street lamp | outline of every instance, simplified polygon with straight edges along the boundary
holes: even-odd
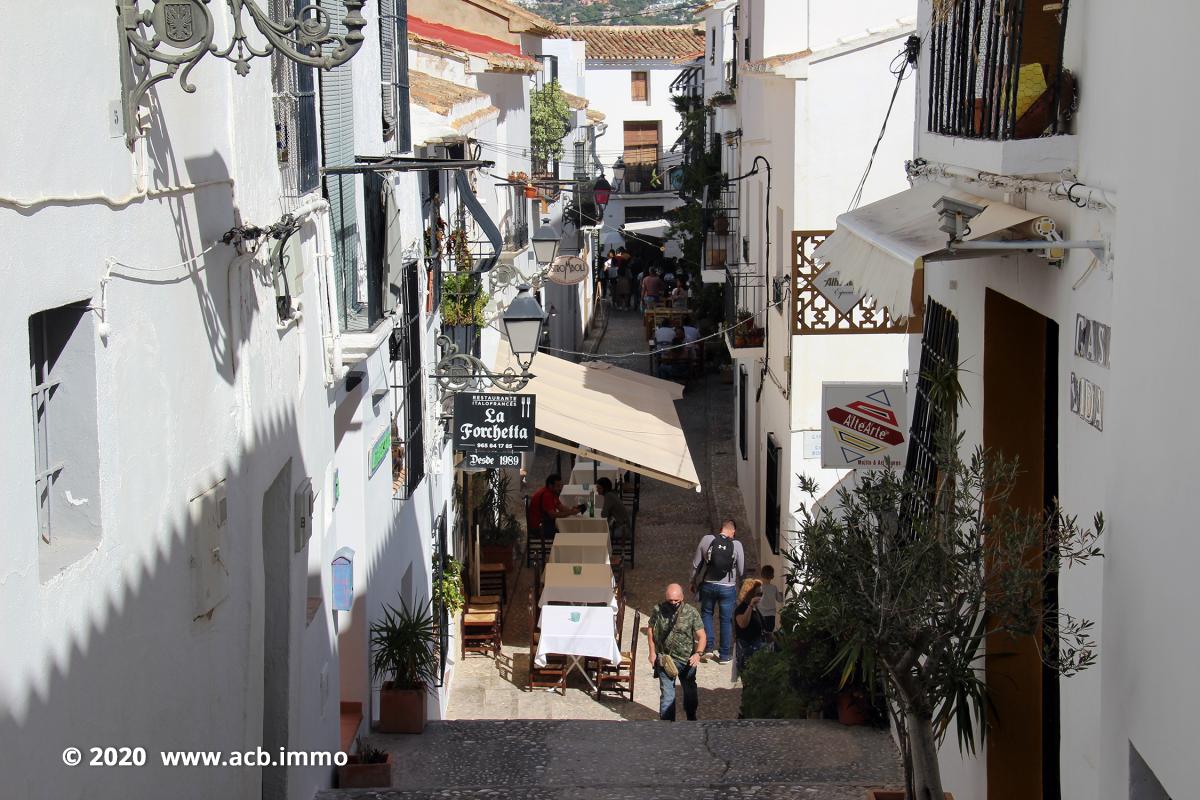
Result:
[[[592,191],[593,199],[598,211],[598,217],[597,224],[602,224],[606,208],[611,197],[612,187],[602,174],[594,184]]]
[[[433,377],[444,392],[452,393],[478,389],[487,384],[503,391],[516,392],[525,387],[533,376],[528,370],[538,349],[547,315],[535,298],[530,294],[530,285],[522,284],[518,289],[518,294],[508,305],[500,319],[510,347],[520,367],[520,372],[510,366],[499,372],[492,372],[480,359],[469,353],[460,352],[452,340],[445,336],[438,336],[437,343],[443,355],[436,367]]]
[[[618,157],[612,166],[614,177],[614,184],[618,185],[622,185],[625,172],[625,163],[622,155]]]
[[[532,238],[532,244],[536,262],[540,265],[547,265],[555,260],[560,241],[559,235],[548,223],[544,222]]]

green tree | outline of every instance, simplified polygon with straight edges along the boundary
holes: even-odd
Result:
[[[534,163],[545,162],[561,157],[563,150],[563,139],[569,130],[570,110],[563,92],[557,81],[552,81],[530,94],[530,132]]]
[[[940,800],[944,796],[936,752],[952,723],[957,728],[959,749],[972,755],[986,734],[987,688],[981,674],[985,641],[994,632],[1033,638],[1047,667],[1066,677],[1093,665],[1096,657],[1091,623],[1042,604],[1042,589],[1046,575],[1099,556],[1103,517],[1097,513],[1089,530],[1055,504],[1049,511],[1023,509],[1011,503],[1019,465],[990,450],[976,448],[965,463],[959,456],[962,440],[952,411],[943,422],[936,450],[937,476],[931,486],[890,469],[857,473],[855,485],[838,489],[834,502],[816,503],[818,488],[811,478],[800,476],[800,489],[810,499],[801,507],[797,549],[789,554],[798,614],[830,633],[841,647],[831,664],[845,680],[857,671],[882,685],[901,740],[911,799]],[[954,401],[941,405],[955,407],[962,394],[953,375],[938,381]]]

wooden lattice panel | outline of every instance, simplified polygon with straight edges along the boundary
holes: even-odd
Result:
[[[922,327],[923,271],[917,271],[914,278],[913,297],[914,316],[897,322],[884,308],[876,306],[874,298],[864,297],[847,313],[843,313],[817,289],[816,280],[823,267],[816,264],[812,257],[812,251],[833,232],[827,231],[792,231],[792,261],[793,335],[824,334],[905,333],[921,333]]]

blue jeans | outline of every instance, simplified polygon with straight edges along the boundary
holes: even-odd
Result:
[[[720,644],[719,657],[723,662],[732,658],[733,644],[733,617],[736,600],[736,587],[730,584],[719,584],[705,581],[700,588],[701,614],[707,641],[706,650],[712,651],[714,642],[713,631],[713,619],[714,605],[719,605],[720,623]]]
[[[685,715],[688,720],[695,720],[698,705],[697,668],[688,665],[686,661],[675,660],[679,673],[677,678],[683,690],[683,702]],[[676,717],[676,694],[675,679],[669,677],[662,669],[657,670],[660,683],[660,720],[675,721]]]

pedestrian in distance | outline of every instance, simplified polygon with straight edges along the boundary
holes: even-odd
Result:
[[[762,581],[755,579],[744,580],[738,593],[738,604],[735,610],[736,646],[736,655],[735,674],[741,674],[749,658],[769,643],[763,617],[759,607],[763,598]]]
[[[535,491],[530,500],[527,515],[527,524],[530,530],[540,529],[546,538],[552,538],[557,532],[556,519],[580,514],[586,511],[587,505],[569,506],[562,503],[559,496],[563,487],[561,476],[553,472],[546,478],[544,486]]]
[[[647,627],[649,661],[653,670],[660,683],[660,720],[672,721],[676,719],[676,680],[682,689],[684,710],[687,720],[695,720],[698,706],[697,668],[706,645],[705,631],[699,615],[694,607],[684,602],[682,586],[670,583],[666,588],[664,601],[653,609]]]
[[[693,576],[690,587],[693,594],[698,594],[701,605],[701,615],[709,647],[708,656],[717,658],[721,664],[729,664],[733,657],[733,619],[737,596],[737,586],[745,570],[744,550],[741,543],[735,540],[736,526],[732,519],[725,519],[719,533],[704,535],[698,544],[693,557]],[[714,609],[719,613],[720,635],[719,650],[714,648],[713,629]]]
[[[760,570],[762,598],[759,604],[759,610],[762,615],[765,631],[768,635],[773,634],[776,627],[776,622],[779,609],[783,602],[783,593],[778,586],[772,584],[775,576],[774,568],[770,565],[763,565]]]

